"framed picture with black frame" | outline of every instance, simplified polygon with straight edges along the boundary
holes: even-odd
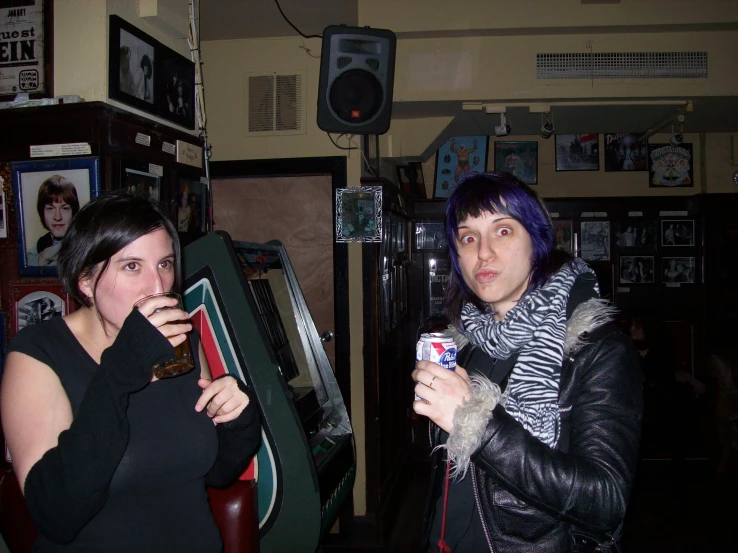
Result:
[[[494,170],[498,172],[506,172],[510,173],[526,184],[531,185],[538,184],[538,141],[494,141]]]
[[[555,144],[556,152],[555,167],[556,171],[599,171],[599,135],[595,133],[589,133],[587,134],[559,134],[555,135]]]
[[[16,200],[19,270],[21,276],[57,276],[56,266],[58,253],[72,219],[81,208],[99,193],[100,157],[82,157],[78,158],[63,158],[11,163],[14,196]]]
[[[177,124],[188,129],[195,129],[195,63],[162,44],[157,50],[159,60],[159,69],[155,82],[157,112],[158,116]]]
[[[159,69],[158,58],[162,45],[152,37],[116,15],[111,15],[109,33],[109,62],[108,97],[151,114],[157,114],[156,87]]]
[[[436,156],[436,163],[434,193],[434,198],[448,198],[460,179],[471,173],[477,172],[481,173],[487,170],[487,153],[488,137],[483,135],[476,136],[457,136],[449,138],[439,149]]]

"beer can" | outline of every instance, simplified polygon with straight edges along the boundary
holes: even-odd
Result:
[[[416,361],[425,360],[436,363],[445,368],[451,370],[455,370],[457,349],[456,344],[452,338],[443,333],[426,333],[421,335],[416,347]],[[423,399],[416,395],[415,400]]]

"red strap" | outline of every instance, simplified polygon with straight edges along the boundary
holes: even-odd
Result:
[[[444,491],[444,497],[442,519],[441,534],[440,539],[438,544],[439,548],[439,553],[452,553],[450,548],[445,541],[445,532],[448,497],[450,474],[450,460],[447,460]]]

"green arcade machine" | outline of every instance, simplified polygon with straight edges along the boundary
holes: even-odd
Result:
[[[353,489],[356,467],[352,428],[342,396],[284,247],[278,241],[261,244],[232,241],[225,232],[214,232],[187,246],[184,251],[185,306],[201,336],[203,347],[214,377],[224,373],[238,374],[256,392],[262,415],[262,444],[252,465],[242,478],[257,479],[260,545],[261,553],[292,552],[315,552],[322,535],[330,529],[338,517],[339,509]]]

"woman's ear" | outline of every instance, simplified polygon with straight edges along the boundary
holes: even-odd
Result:
[[[94,286],[91,275],[86,277],[80,277],[78,281],[78,285],[80,290],[85,297],[87,297],[90,302],[90,304],[94,304],[94,292],[93,294]]]

